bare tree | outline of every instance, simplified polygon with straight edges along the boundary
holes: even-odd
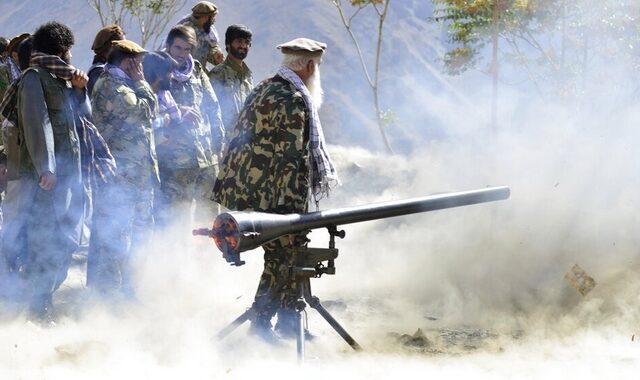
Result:
[[[155,46],[160,35],[162,35],[172,16],[185,5],[186,0],[86,0],[89,4],[96,12],[100,19],[102,26],[109,24],[117,24],[126,28],[131,27],[137,29],[140,33],[141,44],[144,48],[150,41]]]
[[[388,14],[388,9],[390,0],[350,0],[350,4],[354,7],[353,11],[347,16],[341,0],[331,0],[337,9],[342,22],[346,29],[354,45],[359,58],[364,75],[372,91],[374,105],[378,127],[385,146],[389,152],[393,152],[392,148],[386,134],[385,127],[388,123],[388,117],[386,112],[381,111],[379,100],[379,81],[380,61],[384,23]],[[373,75],[370,74],[369,67],[365,61],[359,41],[353,30],[352,25],[353,20],[362,10],[369,6],[373,8],[378,18],[376,47],[373,68]]]

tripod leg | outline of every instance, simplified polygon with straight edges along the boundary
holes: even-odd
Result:
[[[304,320],[304,314],[306,305],[304,296],[305,294],[305,283],[299,280],[296,282],[298,297],[296,303],[295,309],[296,309],[298,323],[297,328],[297,357],[299,362],[304,361],[305,355],[305,343]]]
[[[251,318],[254,314],[253,306],[251,307],[219,332],[216,336],[220,339],[222,339],[228,335],[232,332],[238,327]]]
[[[348,333],[333,317],[321,304],[318,298],[310,295],[310,292],[307,301],[311,307],[319,312],[320,314],[329,324],[354,350],[358,351],[362,350],[361,346]]]

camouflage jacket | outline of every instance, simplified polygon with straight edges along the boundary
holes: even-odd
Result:
[[[0,63],[0,101],[4,96],[5,92],[11,83],[11,76],[10,69],[6,63]],[[0,157],[4,157],[5,153],[4,144],[5,136],[6,134],[4,126],[0,134],[0,144],[2,144],[2,152],[0,155]],[[3,121],[4,117],[0,114],[0,121]]]
[[[155,145],[151,123],[158,109],[157,98],[146,81],[131,81],[114,75],[105,70],[100,76],[93,89],[92,104],[94,122],[110,149],[116,161],[117,169],[117,174],[132,183],[141,186],[153,185],[159,181]]]
[[[8,65],[4,63],[3,63],[1,64],[0,65],[0,99],[3,97],[5,92],[9,86],[12,82],[11,76],[10,69]]]
[[[215,163],[214,153],[219,153],[224,135],[219,104],[208,78],[198,61],[194,61],[194,67],[192,75],[188,81],[181,82],[172,78],[170,91],[178,106],[196,107],[200,111],[204,121],[196,124],[185,119],[181,122],[172,121],[170,125],[164,128],[164,136],[169,140],[165,143],[157,146],[158,157],[162,167],[177,168],[202,168],[210,166]]]
[[[260,83],[249,96],[239,116],[235,131],[227,153],[220,168],[213,192],[213,200],[232,210],[251,210],[281,213],[302,212],[307,210],[309,188],[308,149],[308,128],[310,114],[302,95],[292,84],[277,75]]]
[[[225,60],[210,71],[209,76],[213,88],[218,98],[222,114],[222,118],[225,128],[226,139],[230,139],[235,123],[247,97],[253,88],[253,83],[252,72],[243,61],[241,67],[227,57]]]
[[[207,63],[210,63],[215,66],[214,55],[217,52],[222,52],[218,42],[213,43],[208,35],[203,28],[199,26],[196,19],[192,16],[181,24],[193,28],[196,34],[197,42],[197,46],[194,51],[191,52],[194,59],[200,62],[204,70],[207,71]],[[211,34],[218,35],[215,25],[211,25]]]

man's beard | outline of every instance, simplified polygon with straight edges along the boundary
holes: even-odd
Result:
[[[66,50],[61,57],[62,60],[66,63],[70,65],[71,63],[71,57],[70,50]]]
[[[205,23],[203,26],[203,30],[207,33],[209,33],[211,31],[211,27],[213,23],[214,22],[210,20],[206,22]]]
[[[305,82],[305,84],[310,93],[315,106],[318,109],[320,109],[323,102],[323,94],[324,94],[321,83],[321,79],[319,67],[316,64],[314,72]]]
[[[236,58],[241,60],[245,59],[248,53],[248,49],[241,48],[237,49],[234,49],[233,46],[229,45],[229,54],[230,54]],[[242,49],[242,51],[239,50]]]

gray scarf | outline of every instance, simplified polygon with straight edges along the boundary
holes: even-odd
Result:
[[[317,108],[313,102],[311,95],[306,86],[296,73],[286,66],[281,66],[277,74],[295,86],[297,90],[301,92],[307,107],[311,111],[310,124],[310,157],[311,163],[310,167],[311,181],[311,189],[316,205],[323,197],[328,196],[330,192],[335,186],[340,184],[336,169],[326,149],[325,145],[324,136]]]

